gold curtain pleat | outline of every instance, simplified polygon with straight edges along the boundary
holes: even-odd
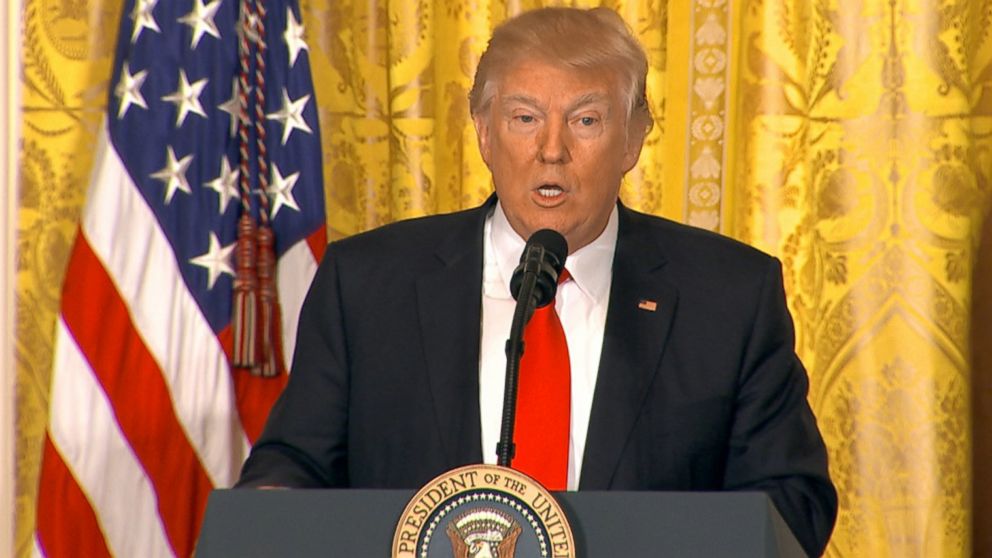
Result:
[[[969,556],[972,547],[969,313],[979,233],[992,198],[992,0],[615,0],[602,3],[620,12],[646,47],[649,59],[648,95],[656,121],[637,167],[626,177],[620,196],[632,207],[731,235],[781,258],[801,356],[811,377],[810,399],[827,442],[842,507],[828,556]],[[300,0],[320,110],[329,231],[334,239],[399,219],[473,206],[490,194],[490,177],[480,158],[466,103],[472,72],[493,27],[510,15],[549,2],[476,0]],[[17,555],[26,556],[31,546],[40,451],[46,419],[53,333],[62,276],[86,189],[94,139],[105,104],[121,0],[26,0],[22,23],[23,111],[17,274]],[[978,424],[975,438],[987,438],[992,426]],[[970,339],[992,341],[990,332],[972,331]],[[975,551],[992,526],[975,532]]]
[[[973,556],[980,558],[992,558],[992,479],[989,474],[992,461],[992,437],[987,434],[992,431],[992,219],[985,218],[973,282],[974,288],[972,304],[973,325],[971,334],[972,352],[972,381],[973,455],[972,477],[974,485],[973,496]]]

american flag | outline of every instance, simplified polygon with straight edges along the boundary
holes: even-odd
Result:
[[[325,244],[325,217],[317,111],[299,8],[294,0],[127,0],[124,7],[108,100],[106,123],[96,142],[96,162],[80,228],[67,269],[57,327],[48,425],[37,504],[36,552],[50,556],[191,556],[210,490],[233,485],[251,443],[259,434],[270,406],[285,384],[299,309]],[[274,234],[275,284],[279,306],[274,378],[251,373],[260,369],[233,368],[235,277],[265,297],[265,248],[258,231],[269,227]],[[255,228],[239,234],[239,219]],[[257,328],[265,329],[260,309]]]

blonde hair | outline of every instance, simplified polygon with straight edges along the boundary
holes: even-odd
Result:
[[[646,97],[647,60],[643,49],[621,17],[615,11],[600,7],[587,10],[573,8],[549,7],[525,12],[497,26],[486,50],[481,57],[469,97],[471,115],[476,116],[485,113],[496,91],[496,81],[505,69],[526,58],[539,60],[567,68],[590,70],[608,70],[616,72],[624,89],[623,93],[628,107],[628,123],[643,125],[645,131],[650,130],[653,121]]]

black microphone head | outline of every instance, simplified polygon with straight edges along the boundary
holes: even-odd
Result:
[[[526,245],[540,245],[554,258],[548,261],[554,268],[556,275],[562,272],[568,253],[568,247],[567,242],[563,235],[556,231],[551,229],[541,229],[532,234],[528,240]]]
[[[521,256],[521,260],[511,279],[510,288],[512,296],[517,300],[522,284],[523,276],[528,272],[534,273],[536,277],[534,296],[536,300],[535,308],[539,308],[545,306],[554,300],[558,283],[558,278],[562,271],[568,254],[567,240],[559,232],[549,229],[542,229],[532,234],[528,240]]]

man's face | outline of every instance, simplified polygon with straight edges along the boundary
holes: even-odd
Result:
[[[571,253],[590,243],[603,231],[616,202],[622,177],[637,161],[643,141],[643,133],[627,133],[627,110],[615,72],[565,69],[548,63],[531,60],[512,66],[496,81],[497,91],[487,111],[476,116],[475,121],[482,156],[492,173],[496,191],[511,226],[524,239],[543,227],[553,229],[565,235]]]

